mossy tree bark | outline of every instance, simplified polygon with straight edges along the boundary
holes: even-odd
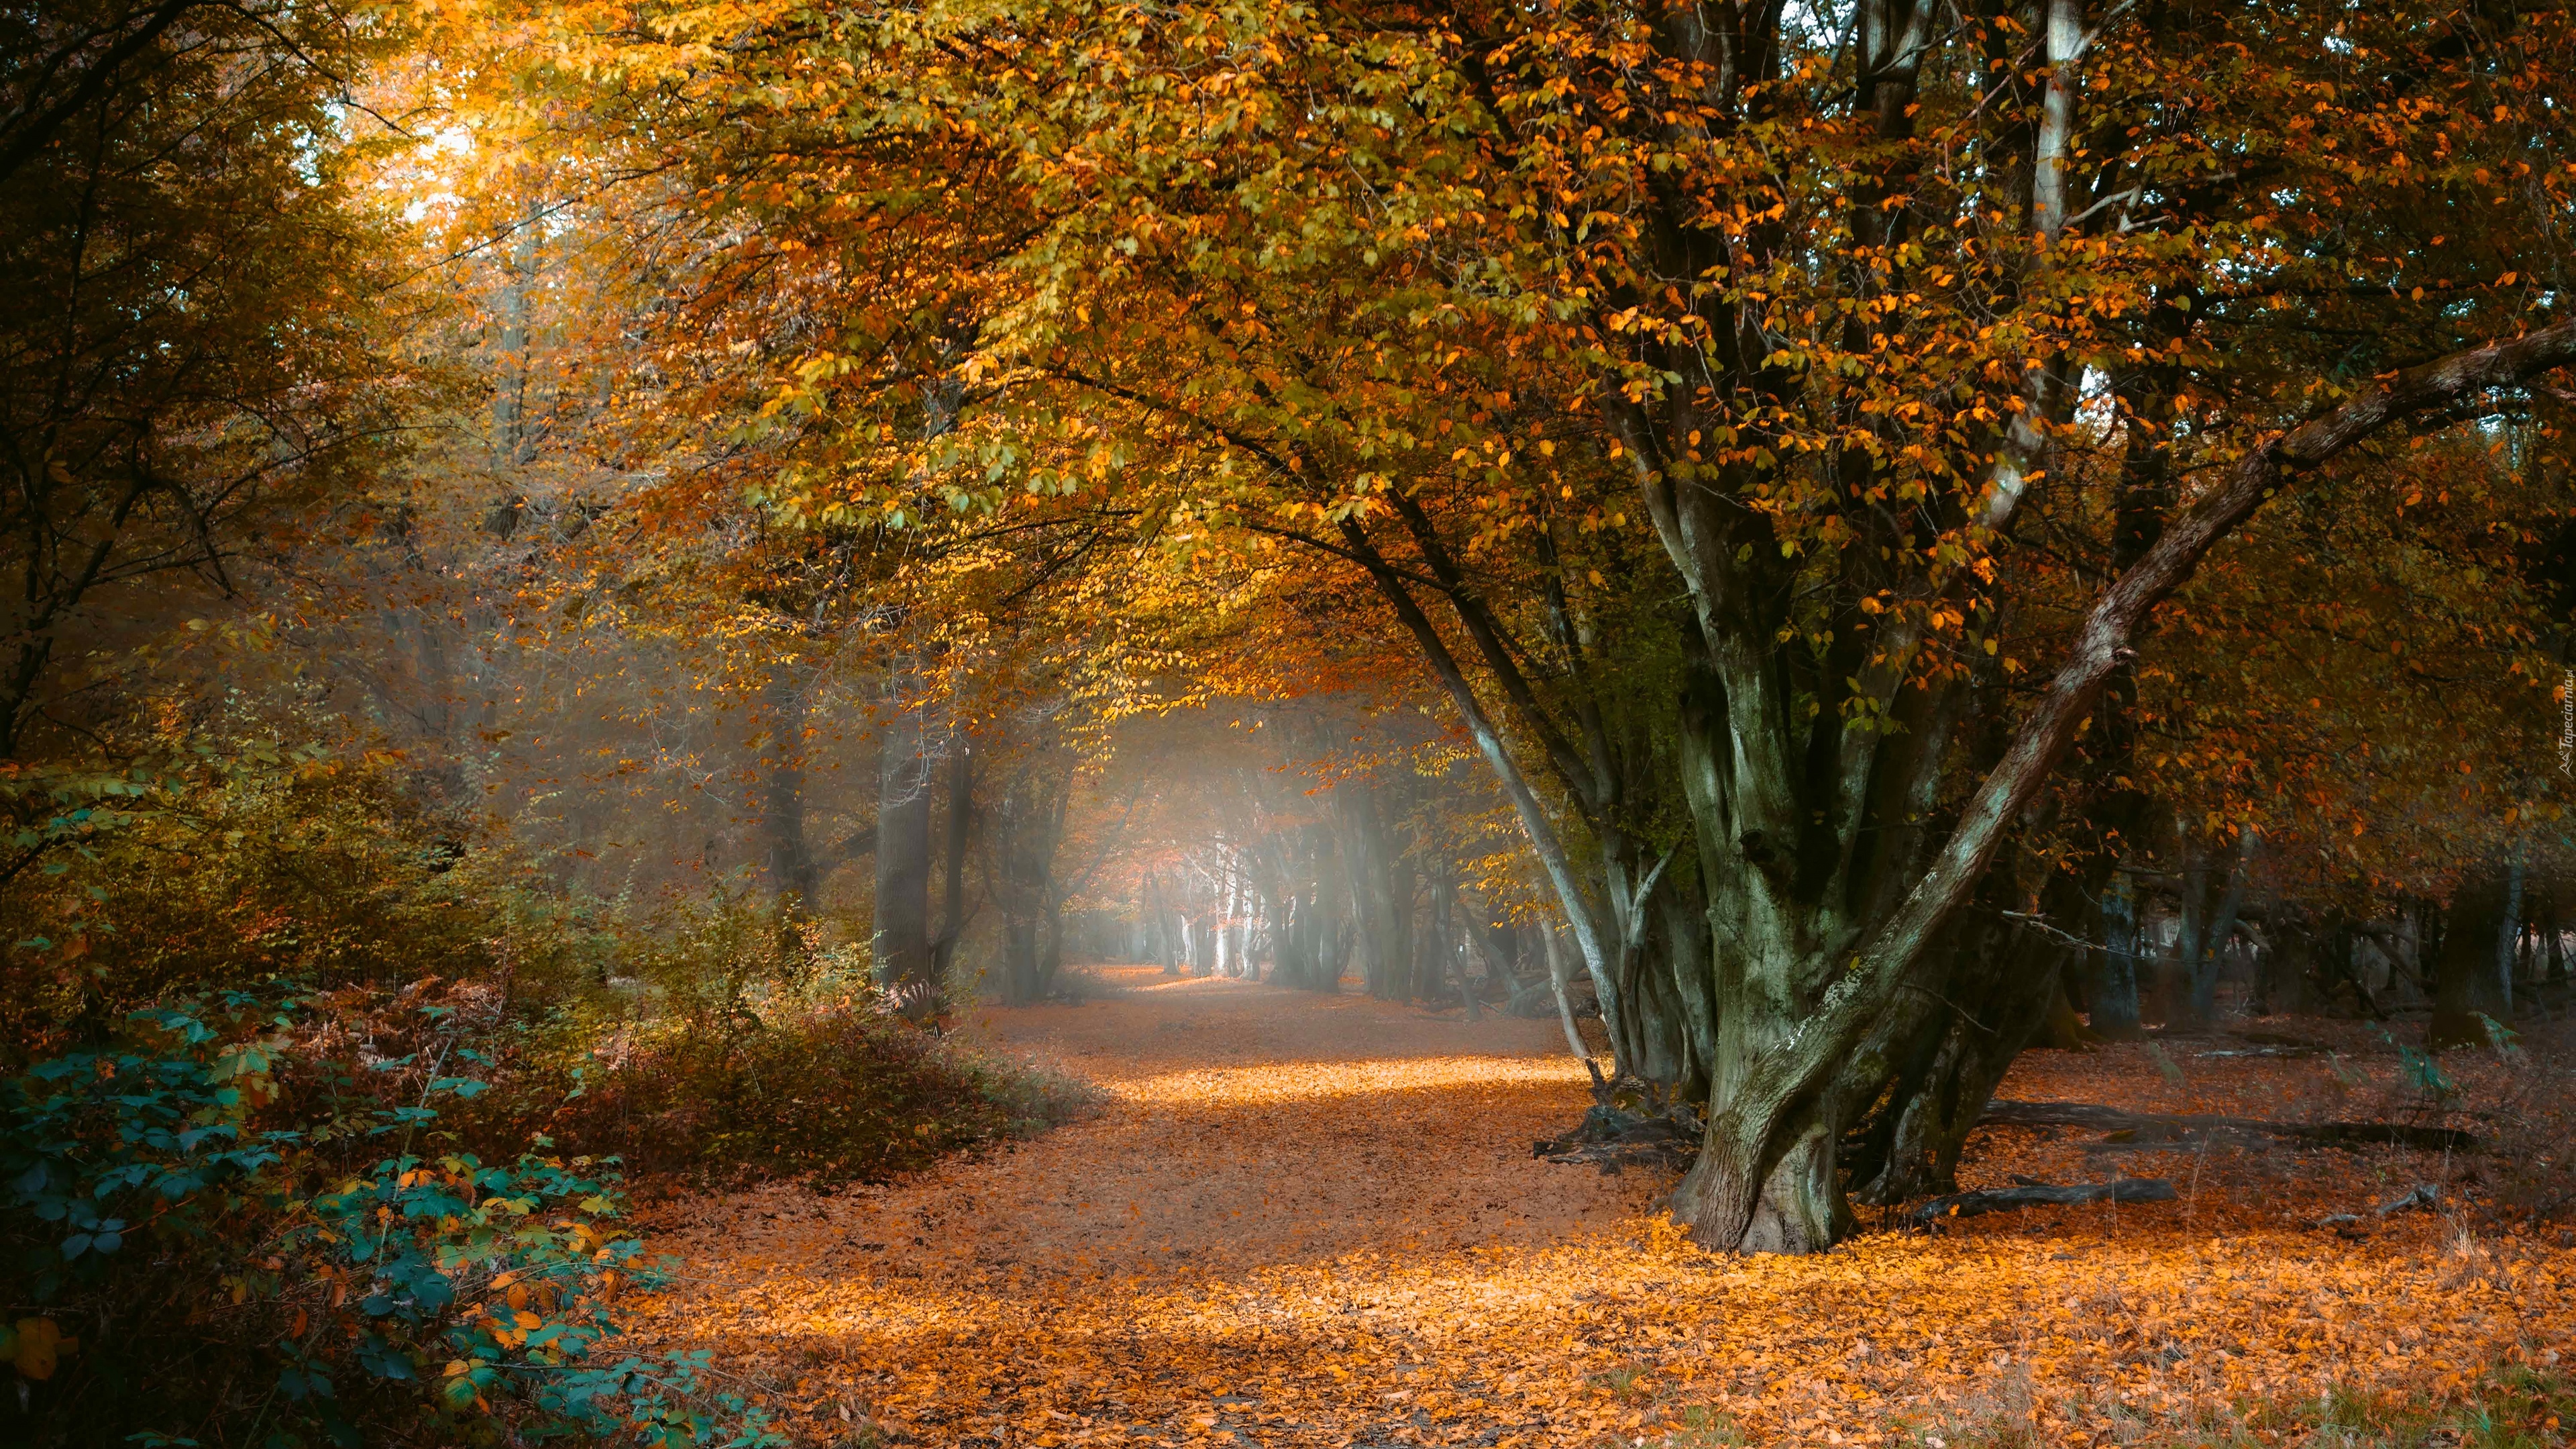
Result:
[[[1702,740],[1688,784],[1718,951],[1719,1044],[1704,1149],[1673,1203],[1702,1243],[1748,1251],[1806,1251],[1830,1242],[1846,1218],[1832,1157],[1848,1114],[1904,1081],[1903,1067],[1927,1026],[1957,922],[2046,779],[2092,711],[2151,609],[2186,578],[2206,552],[2300,471],[2317,466],[2396,418],[2576,358],[2576,322],[2451,356],[2373,386],[2342,407],[2256,449],[2104,591],[2078,631],[2074,648],[2037,702],[2012,725],[2008,745],[1933,846],[1926,811],[1906,806],[1939,776],[1938,687],[1901,690],[1860,655],[1809,666],[1776,645],[1796,632],[1772,611],[1781,596],[1743,578],[1741,534],[1758,515],[1721,508],[1722,491],[1677,486],[1687,468],[1645,417],[1633,419],[1648,503],[1695,601],[1710,661],[1691,732]],[[1898,730],[1847,731],[1837,679],[1857,685]],[[1800,721],[1791,690],[1828,701]],[[2491,957],[2506,950],[2495,932],[2473,932]],[[1903,647],[1882,629],[1874,647],[1894,655]],[[2046,979],[2018,983],[2035,997]]]

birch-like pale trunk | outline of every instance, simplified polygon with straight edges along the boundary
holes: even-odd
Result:
[[[875,887],[870,947],[878,982],[904,999],[907,1014],[925,1018],[936,1007],[929,913],[933,763],[924,738],[920,712],[903,700],[899,675],[886,686],[888,721],[879,738],[877,843],[874,855]]]

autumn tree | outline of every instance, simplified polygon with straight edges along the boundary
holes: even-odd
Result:
[[[899,278],[908,336],[955,350],[808,347],[768,414],[800,418],[814,456],[878,464],[782,470],[779,494],[803,512],[989,510],[1011,494],[1098,496],[1181,559],[1279,549],[1374,592],[1505,793],[1608,1012],[1673,1043],[1657,1072],[1706,1107],[1706,1139],[1675,1206],[1712,1246],[1804,1252],[1844,1231],[1846,1185],[1894,1197],[1936,1180],[2062,973],[2061,946],[2020,922],[2070,920],[2135,823],[2096,817],[2083,870],[2056,843],[2129,775],[2128,694],[2155,609],[2263,505],[2317,475],[2368,480],[2390,429],[2428,437],[2516,400],[2576,352],[2576,331],[2516,259],[2554,256],[2569,183],[2551,84],[2568,50],[2561,17],[2167,5],[2096,13],[2074,0],[1961,12],[1870,0],[1848,10],[1400,7],[1359,14],[1284,6],[1119,11],[839,12],[819,28],[679,7],[571,48],[637,117],[724,116],[694,157],[762,260],[813,251],[803,285],[849,277],[854,305]],[[899,468],[872,400],[936,395],[957,409]],[[2083,531],[2106,563],[2068,601],[2042,522]]]
[[[0,664],[0,755],[19,755],[45,724],[82,725],[76,693],[114,647],[168,623],[173,600],[218,598],[243,586],[243,570],[282,559],[286,528],[311,521],[313,505],[352,496],[395,449],[406,409],[422,402],[422,376],[394,356],[404,304],[392,293],[390,217],[365,187],[369,146],[399,136],[354,100],[352,88],[403,36],[393,13],[320,6],[107,3],[14,11],[0,29],[0,269],[0,429],[10,498],[0,523],[10,541],[6,661]]]
[[[2254,996],[2277,1010],[2350,991],[2354,1008],[2375,1015],[2390,1006],[2350,968],[2356,936],[2377,936],[2401,903],[2449,900],[2454,917],[2487,946],[2482,968],[2499,988],[2496,922],[2517,867],[2536,881],[2549,873],[2565,803],[2557,693],[2568,616],[2556,545],[2570,501],[2563,461],[2564,403],[2538,388],[2358,474],[2330,477],[2260,516],[2160,612],[2157,643],[2135,672],[2136,753],[2125,773],[2153,812],[2117,807],[2142,826],[2130,852],[2147,870],[2118,889],[2121,901],[2167,900],[2183,928],[2173,963],[2201,968],[2183,987],[2182,1016],[2209,985],[2230,899],[2253,918],[2274,965]],[[2485,1044],[2485,1028],[2460,1014],[2469,1041]],[[2411,999],[2421,983],[2401,979],[2398,1001]],[[2460,961],[2456,942],[2444,941],[2443,960]],[[2413,948],[2382,938],[2377,954]]]

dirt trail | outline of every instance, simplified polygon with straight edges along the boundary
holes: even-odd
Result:
[[[2511,1354],[2549,1355],[2576,1318],[2576,1261],[2527,1243],[2461,1244],[2421,1217],[2357,1245],[2303,1228],[2263,1163],[2203,1162],[2188,1202],[1981,1218],[1939,1238],[1879,1233],[1812,1260],[1735,1260],[1694,1251],[1651,1208],[1667,1180],[1548,1166],[1528,1152],[1584,1106],[1583,1077],[1552,1022],[1432,1020],[1406,1007],[1208,980],[1165,982],[1143,970],[1119,973],[1126,995],[1086,1006],[979,1012],[973,1029],[997,1049],[1029,1054],[1099,1083],[1110,1096],[1097,1118],[893,1185],[830,1197],[777,1188],[700,1203],[658,1239],[687,1261],[686,1280],[645,1319],[647,1341],[718,1349],[806,1443],[1008,1446],[1137,1443],[1628,1445],[1661,1432],[1678,1444],[1912,1442],[1898,1431],[1999,1416],[2034,1420],[2059,1443],[2113,1435],[2229,1399],[2343,1383],[2427,1388]],[[2052,1141],[2001,1138],[1966,1185],[2036,1168],[2064,1182],[2103,1170]],[[2346,1208],[2369,1182],[2328,1182],[2308,1195]],[[2088,1090],[2118,1061],[2084,1058]]]

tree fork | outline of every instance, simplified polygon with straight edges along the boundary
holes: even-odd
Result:
[[[1829,1082],[1852,1064],[1889,1060],[1909,1026],[1890,1008],[1990,863],[2011,822],[2039,791],[2118,666],[2130,656],[2129,640],[2155,606],[2188,581],[2206,554],[2295,476],[2322,466],[2392,422],[2490,388],[2507,386],[2576,361],[2576,318],[2516,338],[2451,354],[2377,382],[2332,411],[2263,442],[2238,461],[2219,490],[2172,524],[2129,571],[2114,581],[2089,613],[2068,658],[1970,800],[1950,838],[1890,919],[1872,934],[1794,1033],[1770,1046],[1744,1071],[1729,1101],[1712,1104],[1701,1158],[1674,1194],[1673,1207],[1702,1245],[1736,1251],[1809,1251],[1825,1245],[1811,1236],[1825,1216],[1814,1201],[1818,1181],[1840,1201],[1830,1174],[1807,1170],[1816,1152],[1832,1153]]]

